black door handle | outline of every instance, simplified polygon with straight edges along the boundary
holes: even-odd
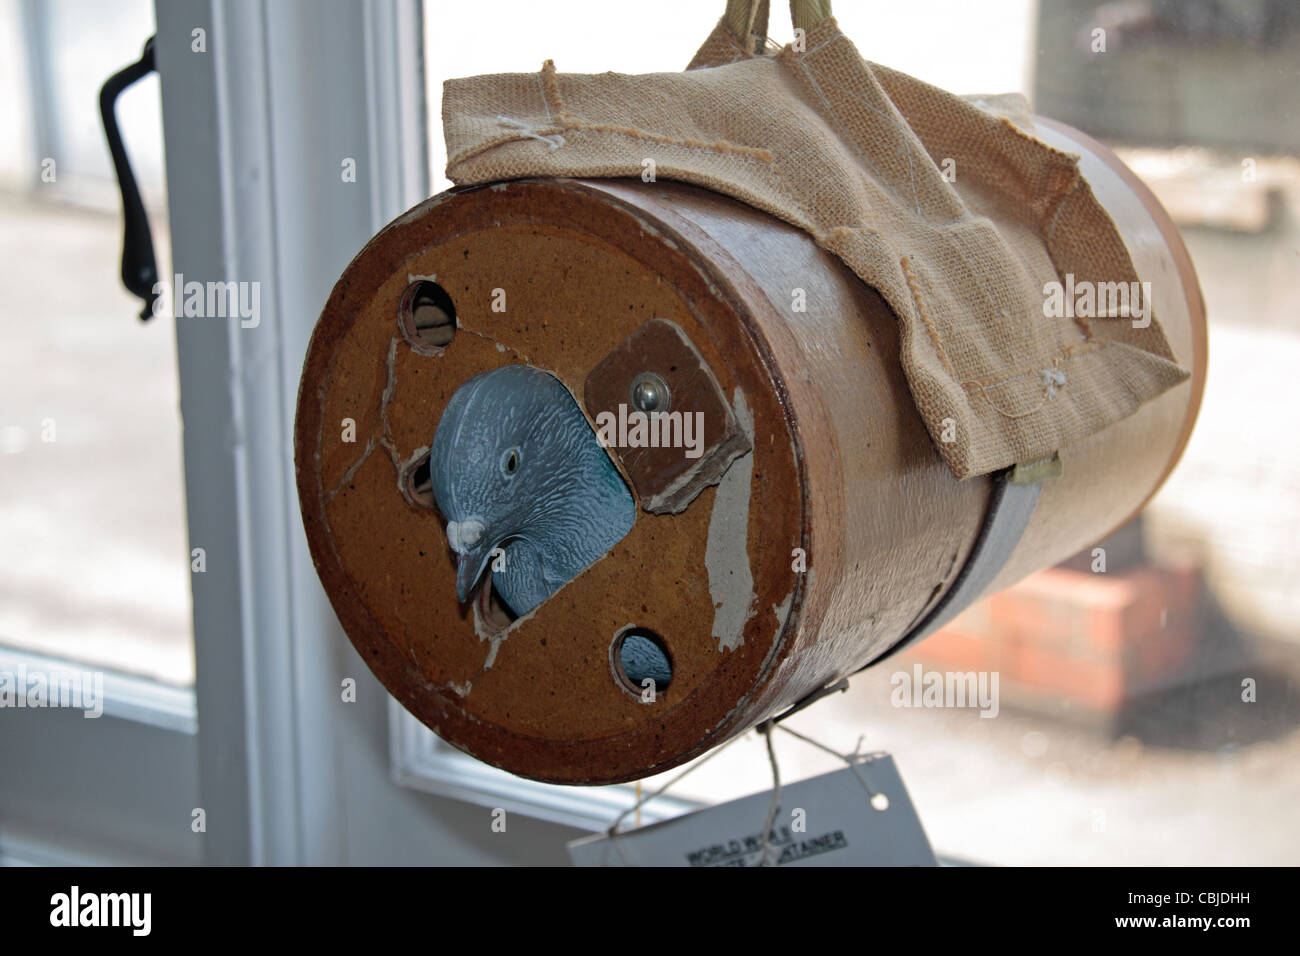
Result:
[[[125,89],[155,70],[154,49],[155,37],[149,37],[139,60],[110,77],[100,91],[100,111],[122,197],[124,227],[121,275],[124,286],[145,303],[139,318],[146,321],[152,317],[154,303],[158,296],[154,289],[158,280],[156,259],[150,229],[138,187],[129,162],[117,123],[115,109],[117,98]]]

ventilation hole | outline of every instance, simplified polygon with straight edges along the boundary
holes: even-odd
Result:
[[[655,632],[642,628],[629,628],[616,635],[611,645],[611,665],[616,677],[625,690],[644,700],[649,687],[645,681],[652,681],[655,698],[667,691],[671,683],[673,672],[672,660],[663,639]]]
[[[430,456],[427,453],[408,467],[405,478],[406,493],[411,502],[421,507],[433,509],[436,505],[432,486],[430,470]]]
[[[456,332],[456,312],[451,297],[438,283],[427,280],[419,280],[409,285],[403,296],[399,314],[399,326],[406,341],[419,351],[429,354],[437,354],[450,344]]]

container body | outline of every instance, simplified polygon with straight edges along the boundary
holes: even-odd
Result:
[[[344,272],[321,316],[305,362],[295,439],[300,498],[313,559],[347,634],[383,683],[416,716],[460,749],[520,775],[560,783],[603,784],[648,776],[695,757],[880,656],[945,593],[969,555],[989,503],[990,478],[957,481],[942,462],[913,404],[899,361],[896,320],[882,298],[798,229],[726,197],[671,182],[546,180],[504,183],[434,196],[384,229]],[[454,564],[441,517],[417,484],[441,411],[458,386],[478,371],[524,363],[552,372],[569,388],[593,424],[640,372],[668,376],[684,410],[706,409],[708,447],[688,462],[678,449],[609,449],[639,503],[629,536],[534,611],[514,621],[502,616],[486,592],[467,606],[456,601]],[[1176,355],[1195,375],[1099,435],[1060,451],[1064,472],[1045,486],[1032,521],[995,588],[1055,562],[1101,537],[1135,513],[1169,473],[1190,431],[1204,378],[1204,315],[1185,251],[1159,207],[1104,148],[1062,128],[1047,129],[1061,147],[1084,153],[1084,173],[1125,237],[1140,277],[1152,279],[1155,309]],[[646,630],[662,641],[672,661],[672,682],[648,701],[619,670],[617,643],[629,630]],[[432,348],[411,325],[410,300],[421,283],[433,283],[451,299],[456,331],[447,343]]]

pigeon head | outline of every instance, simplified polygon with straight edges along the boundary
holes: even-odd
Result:
[[[469,599],[497,548],[537,554],[549,559],[552,569],[570,559],[565,547],[575,527],[585,526],[581,513],[585,502],[599,500],[611,474],[631,506],[631,499],[573,396],[554,375],[529,366],[510,365],[479,374],[463,383],[452,396],[438,424],[430,451],[430,472],[435,500],[447,523],[447,540],[457,556],[457,596],[462,603]]]

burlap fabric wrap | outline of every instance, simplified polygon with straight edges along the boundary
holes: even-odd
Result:
[[[789,45],[773,55],[749,55],[725,22],[720,22],[685,72],[634,76],[558,74],[549,60],[538,74],[476,76],[445,83],[443,110],[449,177],[459,185],[527,177],[640,177],[652,159],[656,177],[693,183],[749,203],[804,230],[888,300],[900,323],[902,361],[914,400],[938,449],[956,477],[964,478],[1042,459],[1118,420],[1185,378],[1154,315],[1144,328],[1129,315],[1081,318],[1045,314],[1046,283],[1133,283],[1139,279],[1115,226],[1079,173],[1077,159],[1034,139],[1026,110],[1013,122],[1005,99],[968,101],[863,59],[831,17],[808,29],[802,52]]]

